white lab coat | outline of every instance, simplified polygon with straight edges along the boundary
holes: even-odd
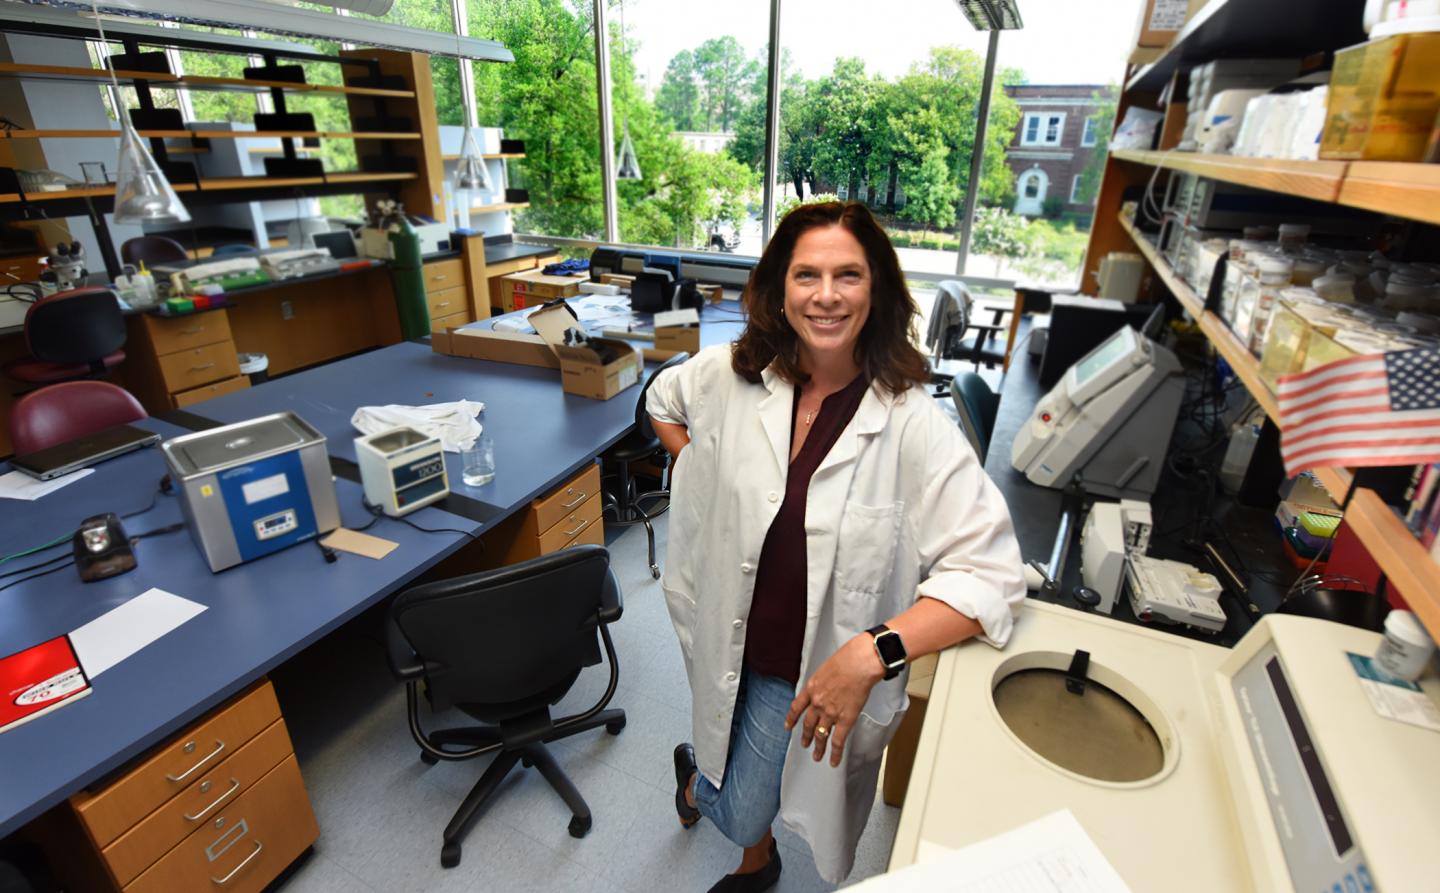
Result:
[[[800,671],[801,684],[848,639],[903,612],[921,595],[937,598],[981,623],[986,642],[1001,647],[1011,632],[1014,612],[1026,596],[1021,559],[1006,505],[960,430],[919,386],[896,398],[873,386],[811,480],[806,507],[807,615]],[[790,450],[793,387],[768,368],[757,385],[733,373],[728,345],[709,348],[663,374],[650,389],[646,409],[658,421],[688,426],[691,441],[675,465],[663,589],[684,656],[693,697],[693,737],[699,771],[716,786],[723,783],[732,718],[742,667],[747,623],[761,546],[783,498]],[[875,685],[848,740],[841,768],[814,762],[794,731],[782,777],[780,819],[810,844],[820,876],[837,884],[848,875],[874,799],[881,757],[907,706],[904,675]]]

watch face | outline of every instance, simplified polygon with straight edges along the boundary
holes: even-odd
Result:
[[[876,637],[875,643],[883,662],[887,665],[903,664],[906,657],[905,649],[897,632],[888,630]]]

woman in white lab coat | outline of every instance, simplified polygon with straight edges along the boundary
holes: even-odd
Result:
[[[746,287],[747,328],[735,345],[711,348],[663,374],[650,389],[647,407],[662,441],[675,456],[664,589],[693,690],[693,743],[676,747],[676,808],[685,827],[707,817],[744,851],[740,867],[710,889],[758,893],[777,883],[781,863],[771,830],[776,815],[810,844],[820,875],[837,884],[847,876],[876,792],[880,758],[905,709],[905,662],[973,637],[1001,647],[1011,632],[1013,612],[1025,596],[1020,556],[1006,506],[961,432],[925,391],[926,362],[911,340],[917,311],[888,238],[863,205],[833,203],[798,207],[782,221]]]

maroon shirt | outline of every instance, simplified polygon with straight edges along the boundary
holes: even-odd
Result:
[[[789,464],[784,500],[765,538],[757,566],[744,659],[746,667],[763,675],[781,678],[798,685],[807,610],[807,563],[805,512],[808,489],[811,478],[857,410],[869,385],[862,374],[841,390],[826,397],[797,456]],[[797,421],[800,389],[796,386],[791,425],[791,441]]]

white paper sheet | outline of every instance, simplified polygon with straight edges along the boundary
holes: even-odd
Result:
[[[1046,893],[1131,893],[1129,888],[1068,809],[1058,811],[1023,826],[955,851],[921,842],[919,862],[898,871],[870,879],[851,888],[858,893]]]
[[[87,468],[75,471],[61,477],[46,481],[42,481],[20,471],[12,471],[0,476],[0,498],[4,498],[33,501],[79,480],[93,473],[94,469]]]
[[[70,633],[72,643],[86,673],[92,679],[205,610],[205,606],[156,588],[152,588]]]

